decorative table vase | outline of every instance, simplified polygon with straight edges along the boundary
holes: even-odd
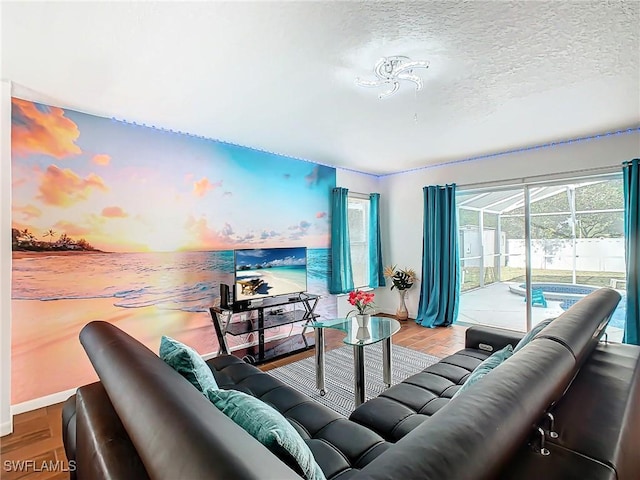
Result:
[[[371,338],[371,334],[368,328],[364,327],[359,327],[356,333],[356,339],[361,341],[365,341],[370,339]]]
[[[358,326],[358,327],[363,328],[364,328],[368,327],[370,318],[370,314],[356,314],[356,318]]]
[[[396,319],[402,321],[406,321],[408,318],[408,312],[405,301],[406,289],[402,290],[398,290],[400,297],[400,303],[398,308],[396,312]]]

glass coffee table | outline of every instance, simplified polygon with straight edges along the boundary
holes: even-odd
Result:
[[[383,380],[387,387],[391,386],[392,369],[391,352],[392,346],[391,337],[400,330],[400,323],[393,318],[381,317],[371,317],[368,326],[364,328],[359,328],[355,317],[327,320],[315,319],[304,326],[314,328],[315,334],[316,385],[322,396],[326,393],[325,386],[324,329],[336,329],[346,333],[344,343],[353,346],[354,364],[354,391],[356,407],[365,402],[365,377],[364,372],[365,366],[364,362],[365,356],[364,347],[383,341]]]

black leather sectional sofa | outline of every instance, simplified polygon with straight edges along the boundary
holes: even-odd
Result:
[[[443,480],[474,479],[590,479],[640,480],[640,347],[601,342],[603,332],[620,296],[611,289],[601,289],[585,298],[544,328],[531,342],[474,385],[450,400],[469,374],[491,353],[510,343],[515,345],[522,335],[507,330],[473,327],[467,330],[465,348],[364,403],[348,419],[324,407],[258,369],[232,356],[221,356],[207,361],[220,387],[243,390],[274,406],[291,422],[309,446],[327,479],[424,479]],[[81,331],[81,340],[100,378],[100,382],[81,387],[66,403],[63,412],[64,445],[68,458],[76,461],[78,479],[277,479],[300,478],[295,472],[216,409],[200,392],[140,343],[109,323],[92,322]]]

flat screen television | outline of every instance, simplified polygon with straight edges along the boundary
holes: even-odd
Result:
[[[234,251],[234,284],[235,292],[234,301],[239,302],[274,296],[297,294],[307,290],[307,256],[306,247],[281,248],[240,249]]]

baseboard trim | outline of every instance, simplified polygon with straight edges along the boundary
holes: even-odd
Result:
[[[218,356],[218,353],[216,352],[212,352],[207,354],[202,355],[202,358],[206,361],[212,358],[214,358]]]
[[[11,409],[12,415],[16,415],[52,405],[63,402],[76,393],[76,388],[75,388],[49,395],[24,402],[12,406]]]
[[[1,424],[0,425],[0,436],[4,436],[13,433],[13,423],[12,421],[8,421]]]

